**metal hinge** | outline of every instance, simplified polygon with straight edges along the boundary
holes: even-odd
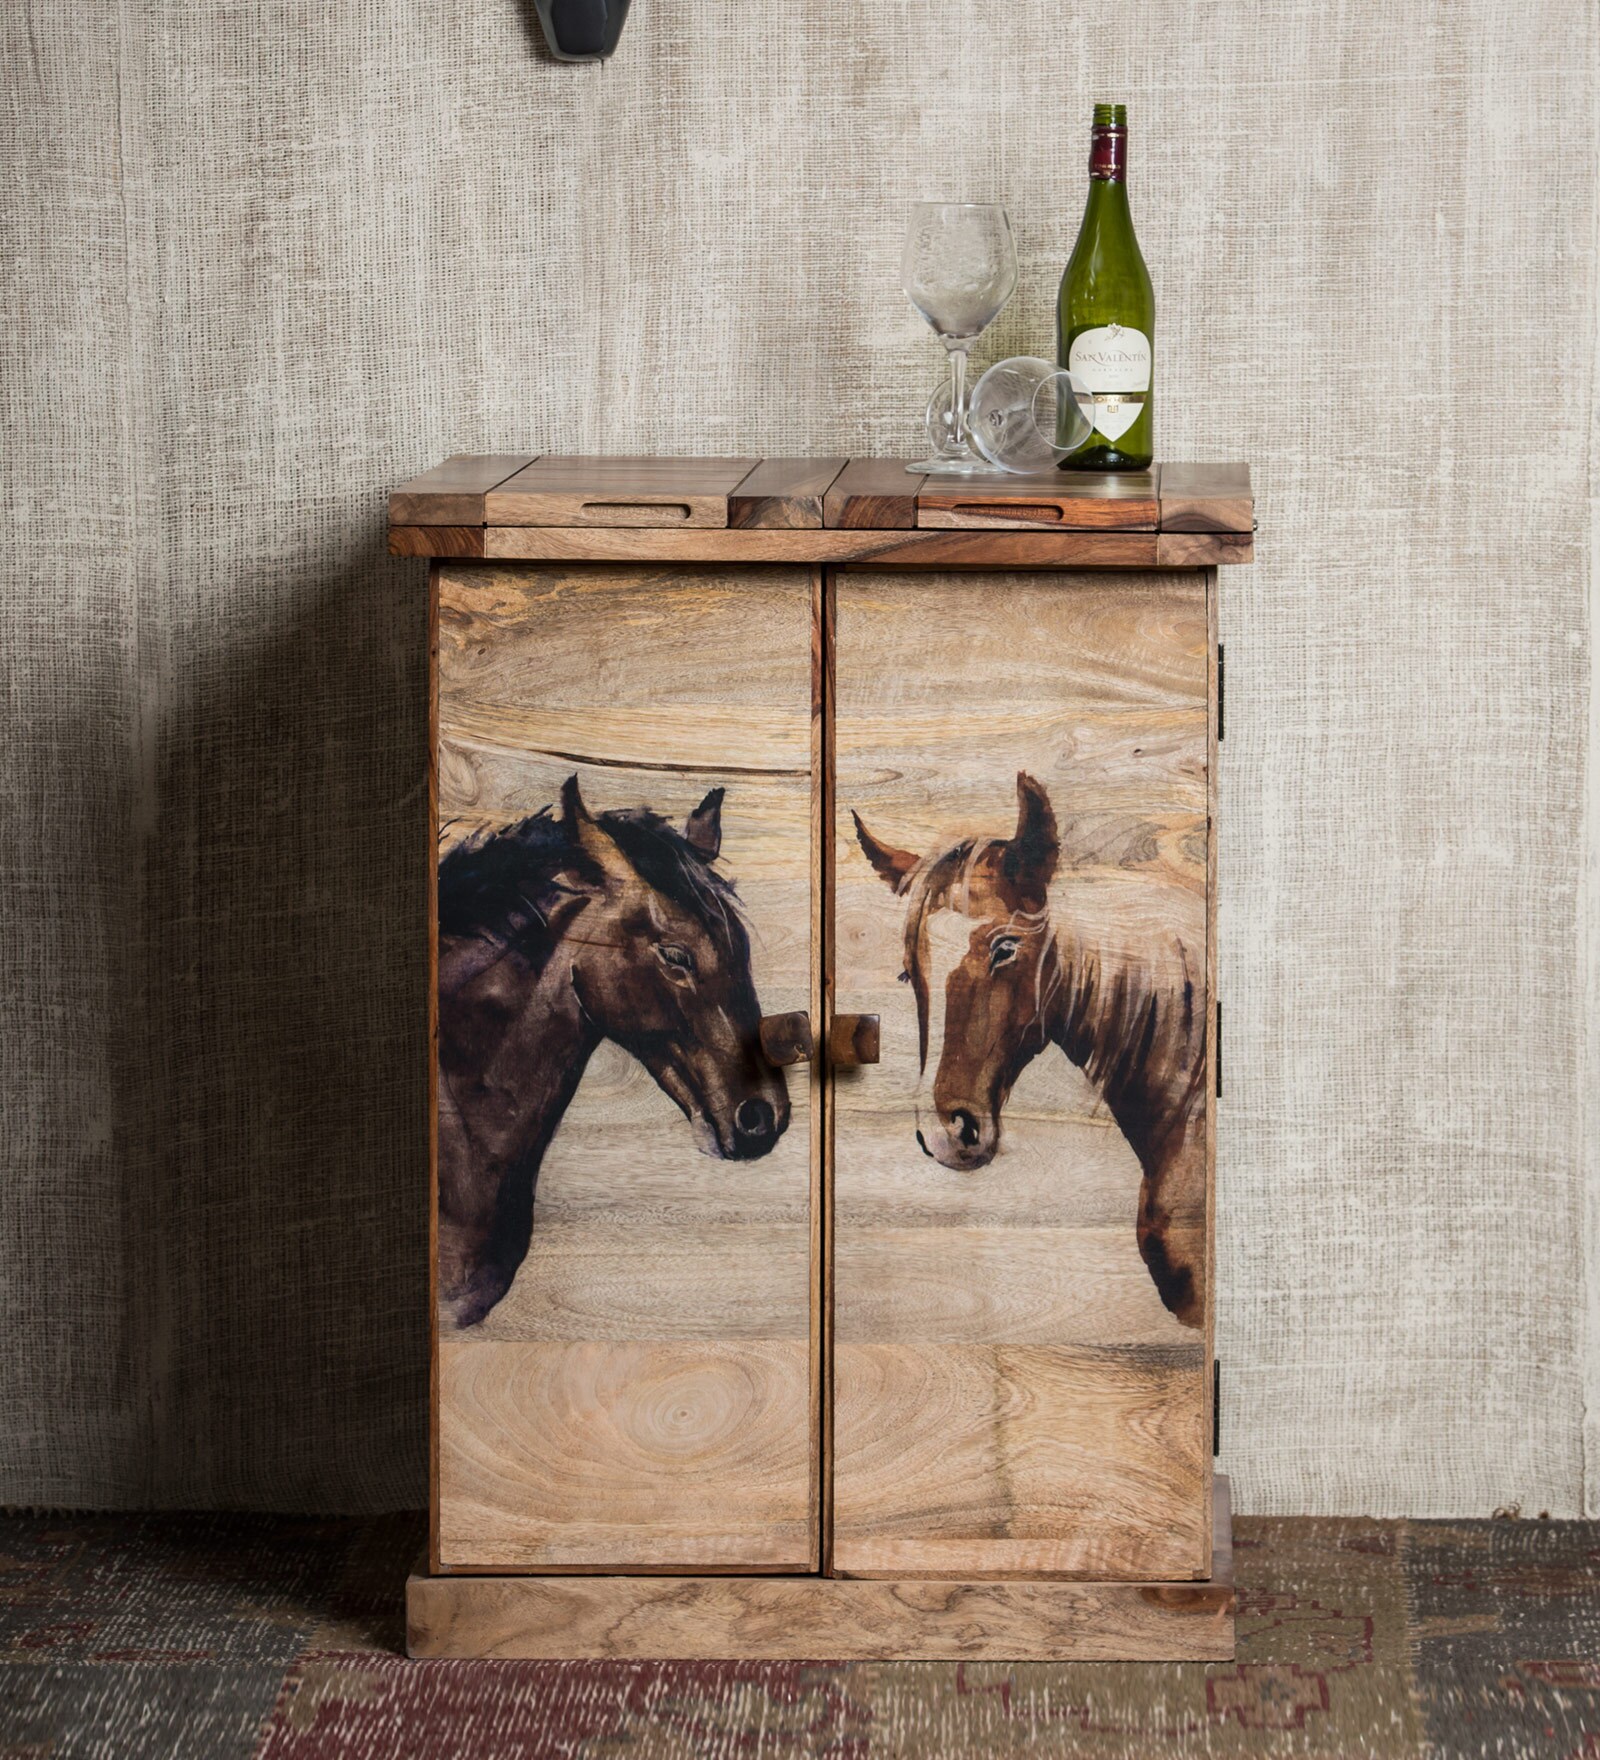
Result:
[[[1213,1457],[1220,1455],[1220,1359],[1213,1358]]]
[[[1217,652],[1217,740],[1221,744],[1225,734],[1225,646],[1219,642]]]
[[[1215,1096],[1221,1099],[1223,1092],[1222,1063],[1222,1005],[1219,999],[1215,1005],[1215,1042],[1213,1059],[1214,1067],[1214,1082]]]

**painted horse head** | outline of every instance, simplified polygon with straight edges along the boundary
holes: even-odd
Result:
[[[919,1110],[917,1139],[932,1158],[952,1169],[975,1170],[991,1163],[1000,1145],[1002,1110],[1021,1071],[1050,1043],[1049,1007],[1060,985],[1060,969],[1050,922],[1048,891],[1060,857],[1056,818],[1044,787],[1025,773],[1017,775],[1018,823],[1010,839],[969,839],[928,860],[884,844],[853,814],[858,842],[875,871],[908,905],[904,934],[904,976],[915,994],[919,1027],[919,1057],[925,1075],[933,1052],[932,1111]]]
[[[720,851],[722,789],[710,792],[678,830],[646,807],[590,813],[574,776],[563,786],[558,807],[452,849],[439,867],[439,1154],[441,1283],[461,1325],[480,1319],[504,1293],[527,1251],[538,1166],[595,1047],[609,1038],[637,1058],[690,1121],[702,1152],[725,1160],[751,1160],[770,1153],[790,1121],[785,1079],[762,1054],[748,936],[733,886],[713,866]]]
[[[1075,877],[1076,907],[1064,910],[1059,881],[1053,920],[1050,896],[1062,855],[1056,817],[1043,785],[1019,772],[1017,826],[1009,839],[970,839],[926,860],[881,842],[855,817],[857,840],[875,871],[908,905],[904,934],[904,974],[916,993],[922,1070],[933,1069],[931,1114],[918,1109],[918,1139],[926,1153],[953,1170],[988,1166],[1000,1147],[1002,1110],[1022,1070],[1051,1042],[1086,1073],[1140,1162],[1142,1173],[1136,1227],[1139,1249],[1164,1304],[1186,1326],[1204,1323],[1207,1197],[1204,1142],[1206,910],[1204,892],[1156,882],[1137,872]]]

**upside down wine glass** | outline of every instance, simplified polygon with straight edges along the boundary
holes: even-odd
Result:
[[[971,392],[967,412],[967,434],[972,448],[992,466],[1007,473],[1026,474],[1049,470],[1089,439],[1096,422],[1096,397],[1082,378],[1037,357],[1010,357],[994,364],[979,377]],[[924,424],[930,446],[939,448],[951,425],[950,385],[941,382],[930,397]]]
[[[902,255],[901,282],[907,297],[944,343],[950,364],[950,420],[935,456],[907,467],[915,474],[964,475],[985,471],[985,462],[973,455],[968,443],[966,372],[969,349],[1007,303],[1018,279],[1015,245],[1006,211],[996,203],[918,203],[913,206]]]

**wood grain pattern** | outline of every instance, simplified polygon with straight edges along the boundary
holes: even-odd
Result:
[[[388,499],[393,555],[497,555],[543,561],[569,552],[527,548],[537,541],[504,534],[488,544],[474,529],[529,525],[594,532],[618,527],[674,534],[680,547],[693,531],[722,529],[787,531],[1053,528],[1055,532],[1149,530],[1245,542],[1166,546],[1161,566],[1200,566],[1249,560],[1254,514],[1249,468],[1244,464],[1168,463],[1143,473],[1041,473],[1028,478],[1000,474],[959,481],[913,477],[898,460],[823,458],[738,459],[568,458],[505,454],[455,457],[398,487]],[[776,560],[843,559],[846,550],[821,546],[770,553]],[[754,560],[756,550],[697,551],[659,551],[688,560]],[[1056,564],[1100,565],[1086,554]],[[614,549],[590,552],[597,560],[629,554]],[[1108,552],[1104,566],[1120,566],[1128,559]],[[1027,560],[1015,555],[995,564],[1012,567]]]
[[[804,1334],[791,1340],[540,1344],[442,1343],[440,1353],[440,1550],[447,1567],[505,1570],[594,1569],[814,1569],[814,1526],[810,1499],[809,1352]]]
[[[408,1652],[418,1658],[809,1660],[821,1656],[847,1661],[1227,1661],[1234,1657],[1234,1590],[1227,1482],[1216,1480],[1214,1575],[1206,1582],[1157,1584],[1131,1582],[874,1580],[815,1577],[598,1577],[446,1578],[413,1576],[407,1585]]]
[[[1128,1190],[1138,1174],[1129,1147],[1086,1078],[1077,1071],[1038,1085],[1026,1071],[1004,1109],[1009,1129],[1004,1150],[1005,1179],[986,1188],[983,1228],[1067,1230],[1087,1240],[1117,1234],[1126,1225]],[[847,1083],[840,1097],[852,1142],[875,1162],[879,1176],[837,1196],[833,1211],[839,1227],[854,1231],[923,1231],[931,1242],[940,1229],[964,1226],[971,1214],[973,1176],[918,1156],[915,1162],[904,1156],[905,1114],[899,1104],[874,1105],[875,1073]],[[894,1063],[917,1058],[915,1018],[908,1033],[900,1022],[892,1038],[885,1032],[881,1062]],[[1073,1137],[1072,1177],[1065,1180],[1054,1131],[1045,1127],[1055,1120],[1067,1121]]]
[[[823,523],[824,494],[848,462],[844,457],[815,459],[787,458],[763,460],[736,488],[728,499],[728,527],[742,529],[822,529]]]
[[[549,1203],[541,1215],[512,1293],[471,1331],[485,1340],[578,1341],[787,1339],[805,1335],[809,1320],[809,1254],[804,1207],[722,1201],[720,1208],[689,1195],[683,1209],[673,1210],[658,1168],[639,1181],[637,1203],[605,1206],[582,1201],[593,1189],[587,1181],[576,1204],[559,1204],[574,1181],[560,1180],[568,1151],[553,1151]],[[654,1115],[645,1128],[585,1133],[592,1152],[620,1172],[661,1123]]]
[[[397,487],[388,498],[388,519],[393,526],[482,526],[485,522],[485,497],[487,492],[535,461],[532,454],[505,454],[481,456],[457,455]]]
[[[717,1159],[642,1061],[605,1039],[594,1049],[538,1166],[531,1239],[510,1287],[482,1319],[463,1329],[440,1307],[438,1555],[445,1569],[806,1569],[818,1560],[816,1272],[812,1068],[802,1063],[773,1078],[789,1088],[789,1124],[771,1152],[754,1159]],[[710,570],[499,564],[439,567],[438,785],[441,848],[454,849],[548,808],[575,773],[590,813],[650,806],[679,827],[710,791],[721,788],[719,870],[737,885],[760,1012],[805,1014],[813,1005],[813,575],[809,569]]]
[[[1088,473],[1057,471],[1027,475],[994,474],[964,479],[926,478],[917,493],[917,525],[921,528],[1001,529],[1022,524],[1041,524],[1064,530],[1155,530],[1159,524],[1158,473],[1154,472]]]
[[[1159,567],[1209,567],[1248,564],[1253,560],[1253,537],[1252,533],[1210,532],[1163,532],[1158,535],[1156,560]]]
[[[1034,777],[1053,803],[1062,855],[1047,907],[1052,926],[1069,921],[1108,977],[1148,950],[1154,971],[1185,947],[1203,987],[1207,907],[1207,607],[1202,575],[999,575],[978,592],[960,576],[851,572],[838,575],[834,954],[841,1000],[882,1016],[882,1064],[838,1085],[834,1099],[834,1569],[850,1575],[977,1575],[1041,1570],[1152,1579],[1203,1577],[1207,1568],[1206,1337],[1168,1312],[1138,1248],[1141,1159],[1085,1074],[1053,1042],[1024,1062],[1002,1107],[998,1155],[968,1170],[931,1160],[916,1135],[933,1136],[944,1007],[930,1008],[929,1070],[923,1075],[904,933],[908,906],[866,859],[850,811],[892,849],[930,860],[965,839],[1009,839],[1018,821],[1017,773]],[[965,950],[973,923],[947,907],[929,917],[930,946]],[[1203,1159],[1194,1204],[1180,1215],[1185,1241],[1205,1233]]]
[[[1020,1345],[1059,1343],[1177,1350],[1170,1321],[1137,1254],[1129,1255],[1127,1237],[1133,1213],[1125,1191],[1121,1217],[1103,1226],[1048,1226],[1027,1220],[999,1226],[947,1219],[933,1227],[926,1221],[895,1227],[878,1220],[842,1231],[836,1258],[836,1320],[845,1336],[887,1343],[984,1343],[998,1339]],[[1017,1134],[1052,1135],[1056,1120],[1034,1116]]]
[[[707,564],[775,562],[836,564],[872,560],[879,566],[974,568],[1034,568],[1089,567],[1150,569],[1156,565],[1159,534],[1151,532],[940,531],[900,529],[801,531],[642,530],[629,531],[543,527],[490,527],[482,536],[485,556],[504,559],[617,561],[633,564],[698,562]],[[1222,536],[1188,535],[1185,542],[1217,546]]]
[[[880,1018],[873,1014],[837,1014],[831,1020],[829,1032],[829,1059],[832,1066],[847,1069],[876,1064],[880,1054]]]
[[[769,1061],[780,1067],[810,1061],[814,1051],[814,1040],[809,1013],[801,1011],[767,1016],[762,1019],[759,1030],[762,1048]]]
[[[391,525],[388,537],[389,554],[399,557],[440,558],[458,558],[481,557],[485,554],[486,534],[483,525]]]
[[[917,525],[917,493],[925,479],[908,472],[900,460],[856,459],[849,462],[827,491],[824,503],[824,523],[831,529],[910,529]]]
[[[1049,1575],[1160,1580],[1203,1572],[1194,1528],[1202,1519],[1203,1418],[1192,1391],[1200,1376],[1202,1345],[1104,1337],[1114,1327],[1094,1325],[1104,1348],[952,1343],[950,1338],[1004,1332],[1004,1325],[982,1326],[983,1312],[968,1312],[966,1326],[941,1327],[936,1303],[921,1342],[909,1315],[926,1310],[909,1302],[893,1343],[858,1344],[860,1311],[851,1294],[863,1262],[876,1274],[894,1262],[894,1241],[856,1242],[841,1228],[835,1373],[835,1570],[855,1576]],[[945,1295],[959,1300],[959,1264],[945,1272]],[[1091,1304],[1095,1273],[1090,1267],[1078,1302]],[[964,1243],[958,1233],[945,1250],[957,1262]],[[1038,1296],[1026,1332],[1040,1332]],[[1020,1288],[1035,1259],[1012,1280]],[[1182,1512],[1169,1527],[1165,1511]]]
[[[1075,1582],[877,1582],[820,1578],[530,1578],[412,1579],[408,1589],[408,1650],[411,1657],[644,1661],[663,1659],[898,1661],[1229,1661],[1234,1656],[1232,1587],[1207,1584],[1162,1586]]]
[[[1253,559],[1253,540],[1250,534],[1002,531],[827,531],[617,530],[540,527],[392,527],[389,536],[390,553],[397,556],[646,563],[741,564],[769,562],[850,564],[870,560],[883,567],[974,569],[1087,567],[1127,569],[1184,568],[1249,564]]]
[[[1254,508],[1249,465],[1242,463],[1179,463],[1162,465],[1159,485],[1160,525],[1162,532],[1212,532],[1251,533],[1254,525]]]
[[[689,527],[726,527],[729,496],[760,461],[754,458],[543,457],[505,481],[486,497],[486,522],[491,525],[638,527],[673,525]]]

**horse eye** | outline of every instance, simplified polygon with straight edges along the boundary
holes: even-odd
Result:
[[[657,949],[658,955],[670,969],[692,975],[696,967],[692,954],[684,948],[675,944],[661,944]]]
[[[1014,959],[1018,950],[1019,943],[1017,938],[1007,936],[997,938],[991,946],[990,970],[992,971]]]

